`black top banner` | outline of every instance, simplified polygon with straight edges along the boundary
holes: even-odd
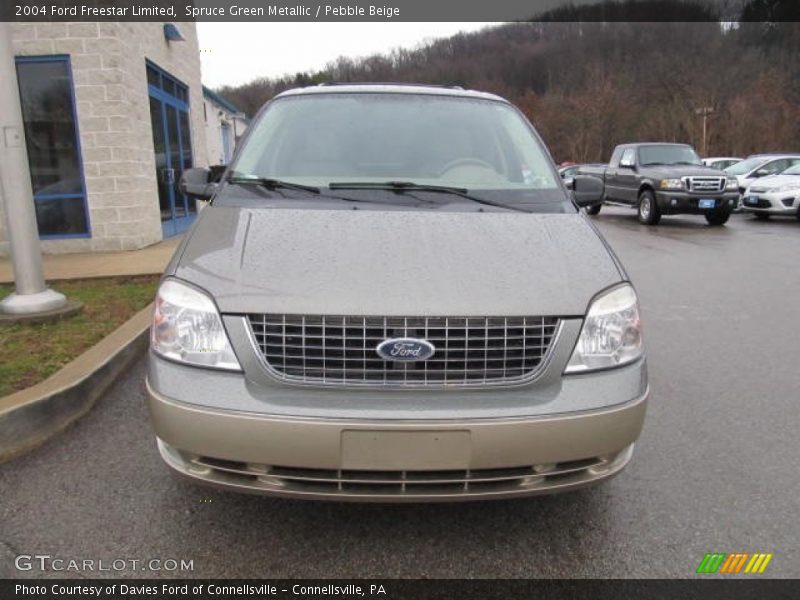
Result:
[[[722,21],[800,21],[800,3],[795,0],[491,0],[460,0],[432,2],[427,0],[106,0],[1,0],[0,5],[0,21],[23,22],[68,21],[158,21],[277,22],[397,21],[412,22],[493,22],[525,21],[560,22],[668,21],[675,22]]]

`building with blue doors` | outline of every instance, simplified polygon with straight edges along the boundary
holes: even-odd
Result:
[[[226,165],[230,163],[236,144],[245,131],[249,122],[245,114],[229,101],[212,90],[203,86],[204,104],[204,117],[206,124],[207,157],[210,165]]]
[[[194,23],[23,23],[11,24],[18,77],[38,227],[44,253],[133,250],[183,232],[197,216],[197,204],[180,193],[177,184],[183,168],[208,165],[204,103],[198,43]],[[0,255],[9,252],[4,219],[0,213]]]

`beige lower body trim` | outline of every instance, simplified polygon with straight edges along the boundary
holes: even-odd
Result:
[[[440,420],[428,421],[295,419],[206,409],[164,398],[148,387],[150,410],[164,460],[177,472],[196,481],[243,491],[299,497],[376,501],[416,501],[478,499],[563,491],[601,481],[619,472],[629,462],[633,444],[641,432],[648,394],[632,402],[600,410],[523,419]]]

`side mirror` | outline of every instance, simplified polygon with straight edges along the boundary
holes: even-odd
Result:
[[[583,207],[595,205],[601,203],[603,199],[604,186],[602,181],[597,177],[586,175],[577,175],[573,177],[572,188],[572,195],[575,202],[578,206]]]
[[[620,160],[619,166],[623,168],[628,168],[632,169],[636,166],[633,160]]]
[[[574,176],[568,176],[570,177],[565,177],[563,180],[565,185],[567,189],[572,190],[574,189],[574,183],[575,181]]]
[[[757,178],[766,176],[771,174],[769,170],[765,169],[761,168],[763,169],[759,169],[752,175]]]
[[[210,200],[215,193],[217,185],[212,179],[212,173],[210,169],[204,168],[191,168],[183,170],[179,184],[179,189],[189,197],[201,200]]]
[[[226,165],[214,165],[209,167],[210,174],[209,179],[209,183],[217,183],[221,181],[222,177],[226,170],[228,166]]]

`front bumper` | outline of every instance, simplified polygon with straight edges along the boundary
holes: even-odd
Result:
[[[648,391],[631,401],[601,409],[524,418],[439,419],[419,420],[300,418],[223,410],[184,403],[159,394],[148,384],[149,406],[163,459],[176,473],[192,481],[240,491],[299,498],[356,501],[449,501],[494,499],[565,491],[604,481],[621,471],[631,458],[634,443],[642,429]]]
[[[797,215],[800,208],[800,195],[796,192],[772,193],[752,193],[744,195],[742,199],[742,207],[745,212],[790,216]]]
[[[705,194],[701,193],[692,193],[681,191],[659,191],[655,193],[658,206],[662,214],[705,214],[714,210],[726,209],[732,211],[736,208],[739,200],[738,190],[724,193],[717,192]],[[712,199],[716,202],[714,208],[699,208],[698,204],[701,199]]]

